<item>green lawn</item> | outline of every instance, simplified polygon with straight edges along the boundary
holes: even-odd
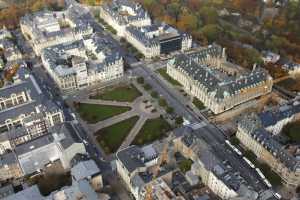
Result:
[[[129,111],[132,108],[128,107],[112,106],[104,105],[90,104],[86,104],[80,103],[80,104],[76,106],[76,109],[82,119],[89,123],[95,123],[109,118],[122,113]]]
[[[98,99],[115,101],[126,102],[130,102],[134,101],[137,97],[141,96],[141,94],[138,90],[137,88],[132,85],[128,86],[121,86],[105,91],[94,96],[89,97],[93,99]]]
[[[198,99],[197,98],[193,98],[193,102],[192,103],[200,110],[204,109],[205,107],[203,103]]]
[[[138,115],[133,117],[125,120],[100,130],[94,134],[97,136],[97,140],[107,154],[115,152],[119,147],[125,139],[138,120],[139,119]]]
[[[160,139],[164,136],[166,135],[166,134],[171,128],[167,121],[166,121],[162,118],[156,118],[154,119],[148,119],[144,125],[143,126],[141,130],[136,137],[133,142],[133,144],[140,145],[150,143],[158,139]]]
[[[296,122],[291,123],[287,125],[283,128],[282,133],[284,134],[289,138],[290,142],[297,143],[299,144],[300,142],[300,121],[296,121]]]
[[[178,163],[178,165],[180,170],[184,173],[185,173],[190,170],[193,163],[193,161],[189,159],[185,159],[181,161]]]
[[[167,70],[166,68],[162,68],[157,70],[158,72],[162,77],[173,85],[176,86],[182,86],[179,82],[174,79],[167,74]]]

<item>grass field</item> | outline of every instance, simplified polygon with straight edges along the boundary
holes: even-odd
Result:
[[[82,103],[77,106],[76,105],[76,109],[82,119],[89,123],[95,123],[109,118],[122,113],[129,111],[132,108],[128,107],[110,106],[106,105],[88,104],[84,104]]]
[[[134,101],[137,97],[141,96],[141,94],[138,90],[137,88],[132,85],[128,86],[121,86],[105,91],[104,92],[91,97],[91,99],[98,99],[115,101],[126,102],[130,102]]]
[[[97,140],[107,154],[115,152],[119,147],[125,139],[138,120],[139,119],[138,115],[133,117],[125,120],[108,127],[102,129],[95,133]]]
[[[184,173],[185,173],[191,169],[191,165],[193,164],[193,161],[189,159],[185,159],[181,161],[178,163],[178,165],[180,170]]]
[[[197,98],[193,98],[193,102],[192,103],[200,110],[204,109],[205,107],[203,103],[199,100]]]
[[[153,119],[148,119],[144,125],[143,126],[141,130],[136,137],[133,142],[133,144],[140,145],[150,143],[158,139],[161,139],[171,128],[167,121],[166,121],[162,118],[157,118]]]
[[[175,80],[167,74],[167,72],[166,68],[162,68],[157,70],[158,72],[162,77],[173,85],[176,86],[182,86],[179,82]]]

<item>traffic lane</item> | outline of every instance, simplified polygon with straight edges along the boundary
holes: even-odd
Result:
[[[156,80],[154,75],[150,74],[144,69],[140,66],[141,67],[135,67],[132,72],[133,72],[134,75],[144,77],[147,81],[153,88],[156,91],[167,100],[170,105],[173,106],[176,113],[183,116],[187,119],[193,122],[200,122],[200,121],[197,117],[197,116],[187,109],[185,105],[178,101],[177,98],[172,95],[167,89],[162,87],[161,83],[158,83],[161,81]]]

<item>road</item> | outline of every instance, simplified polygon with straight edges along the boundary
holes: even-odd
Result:
[[[158,93],[164,97],[167,101],[174,109],[177,114],[182,116],[187,119],[192,123],[198,123],[205,122],[209,125],[203,127],[201,132],[201,136],[211,147],[216,155],[217,156],[222,159],[226,158],[234,168],[236,170],[240,172],[242,177],[250,183],[252,187],[259,191],[266,188],[266,187],[255,171],[247,165],[247,163],[227,146],[225,144],[226,137],[224,133],[215,125],[210,123],[202,114],[198,112],[197,114],[190,109],[187,105],[186,99],[172,87],[170,87],[170,84],[166,84],[156,72],[152,71],[158,67],[154,65],[162,65],[163,63],[159,62],[158,64],[152,63],[150,67],[146,67],[146,64],[141,63],[135,66],[132,70],[133,75],[138,76],[144,77],[145,81],[153,87]]]
[[[110,34],[104,32],[102,27],[95,20],[91,14],[89,12],[85,13],[87,22],[91,24],[96,32],[111,39],[118,47],[122,52],[125,57],[125,60],[128,60],[132,67],[131,74],[134,76],[140,76],[144,77],[145,81],[151,85],[153,89],[157,91],[162,96],[165,98],[169,105],[173,107],[175,112],[191,122],[192,123],[208,122],[208,126],[203,127],[205,131],[201,132],[201,135],[206,142],[211,146],[217,156],[219,157],[228,159],[229,161],[237,171],[241,171],[241,175],[250,182],[253,187],[259,190],[265,188],[261,181],[257,182],[255,181],[260,180],[257,175],[244,161],[225,145],[225,136],[221,130],[213,124],[209,124],[208,120],[200,113],[195,113],[194,111],[187,107],[187,103],[185,98],[179,94],[171,87],[162,80],[158,74],[154,72],[154,70],[163,66],[166,65],[167,60],[152,63],[136,62],[120,45]],[[23,47],[23,51],[27,51],[31,61],[34,63],[33,72],[38,82],[42,87],[44,92],[63,109],[67,121],[72,121],[73,119],[69,108],[65,106],[63,98],[57,93],[57,88],[51,79],[43,69],[38,58],[33,57],[32,49],[28,49],[28,44],[20,37],[18,37],[19,44]],[[85,143],[88,153],[94,158],[106,177],[107,177],[109,181],[112,174],[110,162],[104,161],[104,157],[97,148],[93,139],[82,125],[79,123],[73,125],[78,135]],[[128,141],[124,141],[126,145]]]

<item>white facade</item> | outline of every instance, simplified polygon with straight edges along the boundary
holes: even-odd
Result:
[[[105,46],[105,39],[92,36],[89,39],[81,40],[71,43],[66,43],[59,45],[50,47],[43,50],[41,57],[43,64],[51,77],[62,91],[68,92],[71,91],[86,88],[86,87],[121,78],[124,74],[124,66],[123,59],[116,50]],[[71,59],[71,63],[67,64],[59,64],[57,60],[62,59],[66,60]],[[90,58],[87,52],[92,53],[94,58]]]
[[[141,5],[132,1],[133,2],[131,2],[127,0],[123,1],[117,0],[113,0],[113,1],[100,7],[100,16],[103,20],[117,31],[117,35],[123,37],[125,36],[126,28],[126,27],[130,25],[140,27],[151,25],[151,19],[147,12],[143,9]]]
[[[44,48],[68,42],[73,42],[81,39],[85,36],[93,33],[92,27],[85,21],[80,18],[83,13],[78,13],[78,7],[71,5],[67,10],[60,12],[38,12],[31,15],[27,15],[22,18],[20,22],[20,27],[23,34],[30,42],[37,56],[39,56]]]
[[[167,73],[174,79],[181,83],[186,92],[200,100],[208,108],[216,114],[221,113],[247,101],[271,92],[273,83],[272,78],[262,69],[253,69],[252,72],[245,76],[237,77],[234,81],[232,78],[228,81],[220,79],[219,73],[227,74],[222,72],[227,70],[225,66],[223,69],[223,65],[227,65],[224,50],[217,46],[212,46],[189,55],[180,55],[171,60],[167,64]]]

